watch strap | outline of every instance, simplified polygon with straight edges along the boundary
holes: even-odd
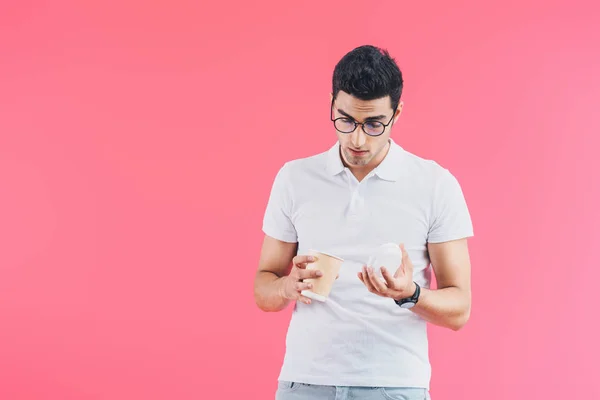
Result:
[[[418,301],[420,294],[420,287],[415,281],[416,289],[413,295],[409,297],[398,300],[394,299],[394,300],[397,305],[401,306],[406,303],[412,303],[416,304]]]

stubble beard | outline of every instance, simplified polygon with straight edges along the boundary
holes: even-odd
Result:
[[[351,155],[347,149],[343,149],[344,154],[347,162],[352,166],[366,166],[370,161],[372,157],[358,157]]]

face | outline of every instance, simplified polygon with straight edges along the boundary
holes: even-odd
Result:
[[[378,121],[386,125],[394,117],[392,122],[385,128],[384,133],[378,136],[368,136],[359,124],[352,133],[343,133],[336,130],[343,159],[349,168],[360,168],[374,167],[380,163],[386,155],[392,126],[400,114],[402,107],[402,103],[399,104],[398,109],[394,116],[390,96],[373,100],[361,100],[340,90],[333,104],[332,119],[343,117],[347,118],[347,122],[355,121],[359,123],[366,122],[365,129],[373,125],[367,122]]]

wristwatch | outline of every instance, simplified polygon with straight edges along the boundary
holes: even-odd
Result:
[[[402,308],[408,309],[414,307],[417,303],[419,298],[420,292],[420,287],[415,281],[416,289],[414,293],[411,297],[405,298],[398,300],[394,300],[396,304]]]

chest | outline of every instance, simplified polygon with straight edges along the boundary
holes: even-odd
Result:
[[[335,253],[347,260],[369,253],[364,250],[369,249],[384,243],[404,243],[409,248],[422,248],[426,243],[428,235],[431,203],[428,194],[428,188],[422,186],[417,182],[389,182],[374,177],[359,183],[341,179],[334,182],[317,182],[311,186],[311,191],[297,196],[293,208],[291,218],[296,230],[301,248],[306,249],[311,248]]]

